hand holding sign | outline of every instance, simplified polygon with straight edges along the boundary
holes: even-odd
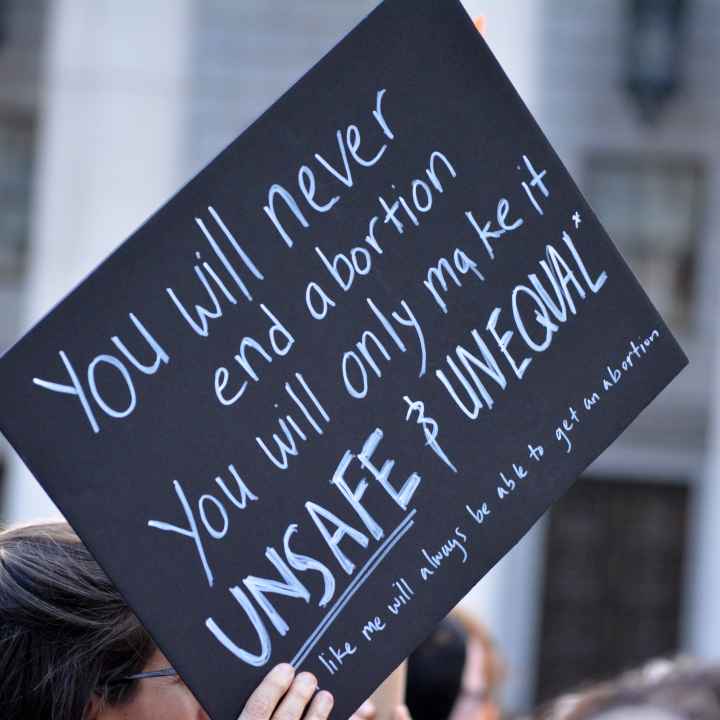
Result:
[[[302,673],[296,676],[293,666],[286,664],[280,664],[271,670],[248,700],[238,720],[326,720],[335,701],[329,692],[317,689],[317,679],[309,673]],[[367,700],[348,720],[377,720],[377,710],[375,704]],[[388,716],[389,720],[411,720],[406,707],[400,705],[392,708]]]
[[[346,717],[684,366],[684,356],[456,0],[399,0],[384,3],[287,94],[125,243],[0,361],[0,425],[215,720],[233,720],[269,667],[288,658],[336,696],[336,715]]]
[[[332,695],[326,691],[320,691],[316,695],[317,679],[309,673],[301,673],[296,676],[293,667],[287,664],[280,664],[273,669],[250,696],[238,720],[299,720],[304,717],[310,720],[324,720],[328,717],[333,704]]]

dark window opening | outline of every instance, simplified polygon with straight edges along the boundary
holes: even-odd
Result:
[[[579,685],[611,677],[655,657],[673,655],[678,648],[688,495],[687,486],[630,481],[581,480],[551,511],[546,549],[537,695],[541,703]]]

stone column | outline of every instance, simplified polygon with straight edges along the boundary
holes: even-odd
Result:
[[[53,0],[50,5],[42,119],[38,143],[28,280],[22,325],[25,329],[47,312],[175,191],[182,180],[182,157],[183,125],[186,114],[186,77],[192,0],[122,0]],[[16,457],[10,463],[3,506],[5,520],[14,521],[57,513],[49,499]]]
[[[717,229],[720,223],[720,153],[710,151],[707,157],[715,159],[715,171],[709,186],[706,225],[710,230],[705,234],[706,250],[702,256],[702,271],[707,301],[704,314],[700,315],[698,322],[698,335],[707,337],[707,357],[696,358],[696,353],[690,352],[690,361],[704,371],[700,376],[704,379],[699,385],[707,392],[708,424],[704,462],[699,465],[691,486],[691,505],[688,520],[687,594],[684,611],[683,650],[702,658],[717,661],[720,657],[720,328],[717,315],[720,304],[720,287],[716,281],[720,267],[720,245],[717,241]],[[694,372],[692,367],[684,372]]]

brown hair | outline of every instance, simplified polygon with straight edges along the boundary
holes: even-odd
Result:
[[[535,716],[539,720],[590,720],[608,715],[622,715],[630,708],[644,709],[648,717],[653,710],[662,711],[675,717],[690,720],[716,720],[720,715],[720,665],[705,665],[688,658],[679,658],[673,661],[660,659],[651,661],[640,668],[623,674],[617,679],[595,685],[557,699],[542,708]]]
[[[74,532],[67,523],[37,523],[0,531],[0,718],[45,718],[49,720],[79,720],[87,717],[91,700],[117,705],[130,698],[138,683],[119,682],[123,677],[141,671],[155,647],[147,632]]]
[[[492,638],[485,626],[464,609],[457,607],[451,612],[450,616],[459,622],[464,628],[468,635],[478,640],[484,651],[484,678],[489,694],[494,695],[502,684],[506,673],[505,666]]]

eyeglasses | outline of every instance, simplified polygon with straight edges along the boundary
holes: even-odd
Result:
[[[120,679],[118,682],[129,682],[148,678],[169,677],[173,677],[178,675],[177,671],[171,667],[166,667],[158,670],[141,672],[126,676]]]

